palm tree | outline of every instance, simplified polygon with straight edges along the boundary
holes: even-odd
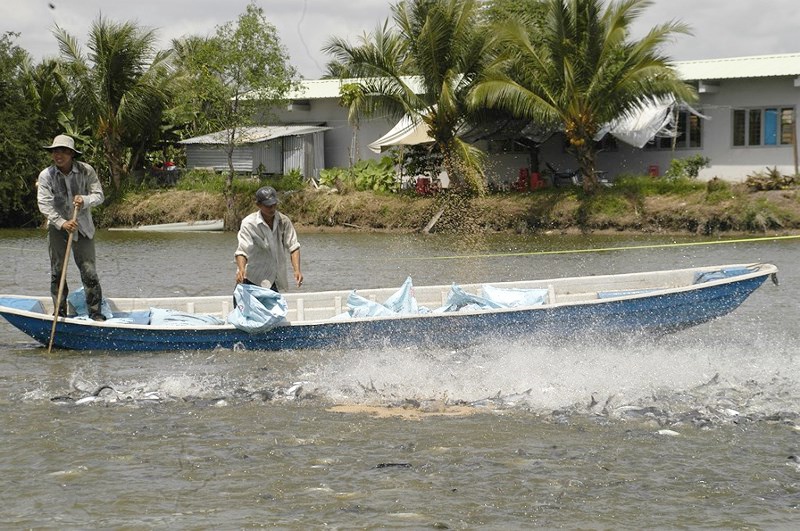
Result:
[[[348,112],[348,122],[353,129],[353,134],[349,151],[350,168],[360,160],[360,155],[358,143],[358,136],[360,125],[361,116],[364,111],[366,97],[362,90],[361,86],[356,83],[349,83],[341,86],[340,91],[340,106],[347,108]]]
[[[387,21],[372,33],[362,36],[358,45],[353,46],[341,39],[332,38],[324,48],[349,75],[358,77],[364,94],[373,95],[373,109],[397,117],[406,114],[425,123],[436,150],[444,155],[444,165],[452,184],[456,187],[465,184],[474,191],[482,193],[485,186],[482,174],[480,152],[459,138],[458,131],[468,118],[467,97],[474,83],[491,59],[488,36],[480,30],[479,19],[480,2],[476,0],[408,0],[392,5],[393,28]]]
[[[58,26],[54,31],[65,68],[73,83],[74,89],[70,95],[75,121],[89,126],[100,144],[111,174],[114,189],[119,190],[123,177],[143,159],[143,155],[155,139],[151,135],[157,131],[161,116],[170,99],[169,82],[172,70],[169,52],[155,51],[156,37],[153,31],[146,31],[131,23],[117,24],[100,17],[91,25],[88,42],[89,56],[84,56],[75,38]]]
[[[582,173],[585,191],[591,192],[597,188],[595,173],[596,147],[593,139],[602,126],[627,113],[634,112],[650,98],[670,96],[689,103],[697,98],[694,90],[679,79],[660,49],[674,34],[690,32],[685,24],[673,21],[654,27],[640,41],[630,40],[630,24],[653,2],[649,0],[622,0],[611,2],[604,11],[602,0],[546,0],[547,16],[541,29],[540,43],[531,43],[530,32],[518,24],[509,24],[496,30],[499,45],[505,52],[489,70],[485,79],[476,86],[471,99],[472,105],[496,107],[539,123],[562,127]]]

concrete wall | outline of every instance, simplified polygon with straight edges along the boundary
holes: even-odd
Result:
[[[679,148],[674,151],[667,149],[639,149],[617,141],[617,150],[601,152],[598,156],[598,169],[606,171],[611,178],[624,174],[648,174],[650,166],[657,166],[660,175],[664,174],[674,158],[685,158],[699,154],[710,159],[710,167],[700,171],[699,180],[707,180],[716,177],[730,181],[744,181],[749,174],[775,167],[782,173],[791,175],[795,173],[795,151],[792,145],[738,147],[733,145],[732,121],[734,108],[790,107],[795,109],[795,122],[800,104],[800,88],[796,88],[792,76],[767,78],[724,80],[719,82],[717,92],[700,94],[700,102],[694,107],[709,119],[702,121],[702,148]],[[489,156],[487,172],[498,181],[515,181],[520,167],[525,167],[529,158],[526,154],[493,154]],[[563,136],[557,134],[540,146],[540,169],[548,162],[559,170],[576,168],[575,158],[565,151]],[[485,143],[479,146],[485,149]]]
[[[794,88],[794,77],[781,77],[722,80],[712,89],[716,92],[701,94],[696,109],[710,118],[702,122],[702,148],[680,148],[674,151],[667,149],[638,149],[618,141],[616,150],[601,152],[598,157],[598,169],[607,171],[610,178],[625,174],[647,174],[650,167],[656,166],[662,176],[673,158],[684,158],[699,154],[711,159],[711,167],[702,170],[699,179],[706,180],[717,177],[732,181],[743,181],[749,174],[774,167],[785,174],[795,174],[794,150],[791,145],[740,147],[732,146],[732,117],[734,108],[791,107],[797,110],[800,99],[800,88]],[[322,123],[333,128],[325,133],[324,167],[347,167],[350,163],[353,128],[347,123],[347,110],[338,105],[338,98],[309,100],[308,104],[276,111],[269,121],[289,124]],[[486,171],[490,182],[509,184],[517,180],[520,168],[529,167],[529,156],[525,153],[489,153]],[[371,152],[367,145],[384,135],[397,122],[392,118],[364,118],[361,122],[358,134],[358,144],[355,150],[356,158],[367,159],[379,159],[382,155]],[[555,135],[540,146],[540,168],[544,170],[546,161],[559,170],[576,168],[575,159],[564,148],[564,141],[562,135]],[[476,145],[486,151],[487,143],[481,142]]]
[[[363,118],[360,123],[357,136],[358,142],[354,150],[350,148],[353,141],[354,129],[347,121],[347,110],[338,104],[338,99],[309,100],[309,106],[294,106],[289,109],[283,109],[273,110],[270,120],[274,123],[289,124],[322,124],[332,128],[324,133],[324,163],[326,168],[337,167],[349,167],[351,154],[353,152],[355,160],[364,159],[380,159],[383,155],[374,153],[366,146],[384,135],[397,121],[385,118]]]

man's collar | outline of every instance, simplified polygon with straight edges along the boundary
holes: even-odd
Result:
[[[67,175],[76,171],[76,166],[74,162],[73,162],[69,170],[70,171],[65,172],[56,166],[57,171],[61,173],[63,175]]]

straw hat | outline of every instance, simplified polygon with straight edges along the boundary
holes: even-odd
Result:
[[[56,148],[61,147],[69,148],[77,155],[83,154],[75,148],[74,139],[67,135],[57,135],[50,146],[45,146],[44,149],[51,151]]]

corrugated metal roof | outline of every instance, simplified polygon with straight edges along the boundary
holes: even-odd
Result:
[[[783,76],[795,76],[800,75],[800,53],[739,57],[675,62],[675,66],[681,78],[686,81],[701,80],[732,79]]]
[[[800,76],[800,53],[781,54],[684,61],[675,61],[674,65],[681,79],[688,81],[786,76]],[[310,100],[339,98],[341,85],[358,83],[359,79],[335,79],[302,80],[298,88],[292,91],[285,97],[289,100]],[[422,93],[424,88],[418,76],[408,76],[403,79],[418,93]]]
[[[287,95],[286,99],[292,100],[338,98],[340,97],[340,90],[341,86],[349,84],[356,84],[360,81],[357,79],[337,79],[302,80],[298,88]],[[421,93],[423,89],[420,77],[414,76],[408,76],[401,78],[417,93]]]
[[[241,128],[237,133],[237,142],[249,144],[258,143],[277,138],[289,136],[302,135],[331,129],[330,127],[307,125],[282,125],[280,126],[254,126]],[[207,144],[212,145],[227,144],[228,130],[224,130],[217,132],[208,134],[183,140],[178,143],[182,144]]]
[[[738,57],[684,61],[675,61],[674,65],[681,79],[688,81],[704,80],[748,78],[783,76],[800,76],[800,53],[782,54]],[[359,79],[321,79],[319,80],[303,80],[299,88],[291,93],[287,98],[292,100],[303,99],[315,99],[340,98],[340,86],[350,83],[357,83]],[[418,92],[422,92],[422,84],[416,77],[409,77],[405,79]]]

